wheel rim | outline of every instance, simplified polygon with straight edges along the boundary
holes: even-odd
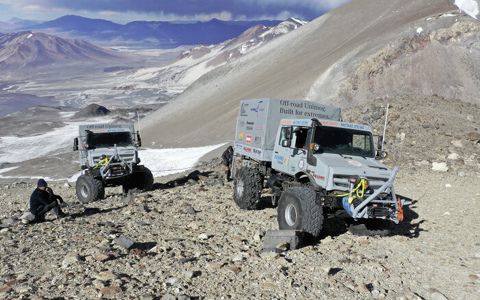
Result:
[[[238,197],[242,197],[244,192],[244,184],[243,180],[239,179],[237,180],[236,189],[236,193]]]
[[[297,218],[297,212],[296,208],[293,204],[289,204],[286,206],[285,213],[285,220],[288,225],[289,226],[291,227],[295,225]]]
[[[88,191],[89,193],[87,186],[85,185],[83,185],[80,190],[80,192],[83,198],[88,198]]]

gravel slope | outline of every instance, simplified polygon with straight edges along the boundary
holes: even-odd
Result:
[[[258,211],[242,211],[234,205],[232,184],[221,182],[223,171],[218,157],[189,172],[155,179],[155,190],[123,199],[119,188],[108,188],[106,199],[84,205],[77,201],[74,186],[60,182],[52,183],[54,191],[63,196],[69,205],[64,209],[74,217],[71,221],[59,221],[50,216],[48,222],[26,226],[17,220],[28,207],[28,199],[34,188],[34,181],[0,184],[0,223],[0,298],[10,299],[27,298],[50,299],[56,298],[155,299],[284,299],[476,299],[480,294],[480,265],[479,220],[480,180],[478,131],[479,107],[453,99],[406,95],[378,100],[374,103],[343,111],[344,118],[369,124],[380,134],[383,130],[385,104],[390,103],[386,148],[391,153],[385,164],[401,168],[394,185],[398,195],[414,202],[406,211],[406,220],[388,233],[384,231],[370,232],[357,223],[348,228],[341,218],[327,218],[320,240],[308,242],[304,247],[279,254],[262,252],[263,239],[267,230],[277,229],[276,210],[268,204],[268,190],[264,195],[265,204]],[[134,243],[128,250],[125,245],[130,238]]]
[[[479,176],[454,177],[425,170],[417,171],[401,170],[396,182],[397,193],[415,202],[406,212],[406,219],[388,235],[362,230],[362,225],[352,226],[348,232],[341,219],[327,219],[320,241],[314,241],[302,248],[279,254],[262,252],[262,238],[267,230],[277,229],[275,209],[266,204],[259,211],[241,211],[233,203],[231,183],[224,185],[221,181],[221,167],[217,164],[199,167],[200,179],[184,177],[157,179],[154,191],[136,195],[129,200],[122,200],[118,189],[109,189],[105,200],[85,205],[76,202],[74,187],[54,183],[53,188],[70,204],[64,209],[75,217],[71,221],[55,220],[51,215],[48,222],[26,226],[8,218],[19,217],[27,207],[25,202],[35,185],[23,183],[3,186],[0,192],[7,205],[2,206],[1,216],[9,226],[0,230],[1,267],[0,297],[8,299],[37,296],[41,299],[63,298],[156,299],[174,297],[180,299],[266,299],[373,299],[474,299],[479,294],[480,254],[478,228],[478,204],[480,189],[471,190],[478,182]],[[121,236],[136,242],[128,251],[115,240]]]

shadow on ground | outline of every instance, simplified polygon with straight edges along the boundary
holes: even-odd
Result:
[[[206,179],[206,183],[209,184],[216,184],[222,182],[223,184],[223,182],[217,179],[209,179],[209,177],[213,172],[214,171],[202,172],[196,170],[192,172],[185,176],[174,179],[165,183],[155,183],[153,187],[153,190],[162,190],[169,189],[184,185],[188,183],[188,182],[195,183],[199,181],[201,179]]]

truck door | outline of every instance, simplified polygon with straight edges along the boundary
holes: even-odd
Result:
[[[288,166],[289,164],[288,173],[293,175],[301,171],[305,171],[307,166],[307,142],[308,128],[294,127],[291,146],[290,156]]]
[[[274,154],[272,160],[272,167],[277,170],[283,172],[288,173],[289,158],[291,150],[292,128],[291,126],[283,126],[279,128],[278,134],[274,148]]]

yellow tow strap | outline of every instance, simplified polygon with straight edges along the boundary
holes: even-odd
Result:
[[[356,192],[357,197],[361,198],[362,197],[363,197],[365,189],[367,188],[367,180],[363,179],[362,178],[360,182],[357,186],[357,187],[350,192],[346,194],[341,195],[337,195],[338,197],[342,197],[350,195]],[[361,192],[361,194],[359,194],[359,190],[361,186],[362,187]],[[353,202],[353,197],[351,197],[351,198]]]
[[[107,165],[109,160],[108,161],[108,157],[98,162],[98,164],[93,168],[95,169],[99,167],[102,169]]]

